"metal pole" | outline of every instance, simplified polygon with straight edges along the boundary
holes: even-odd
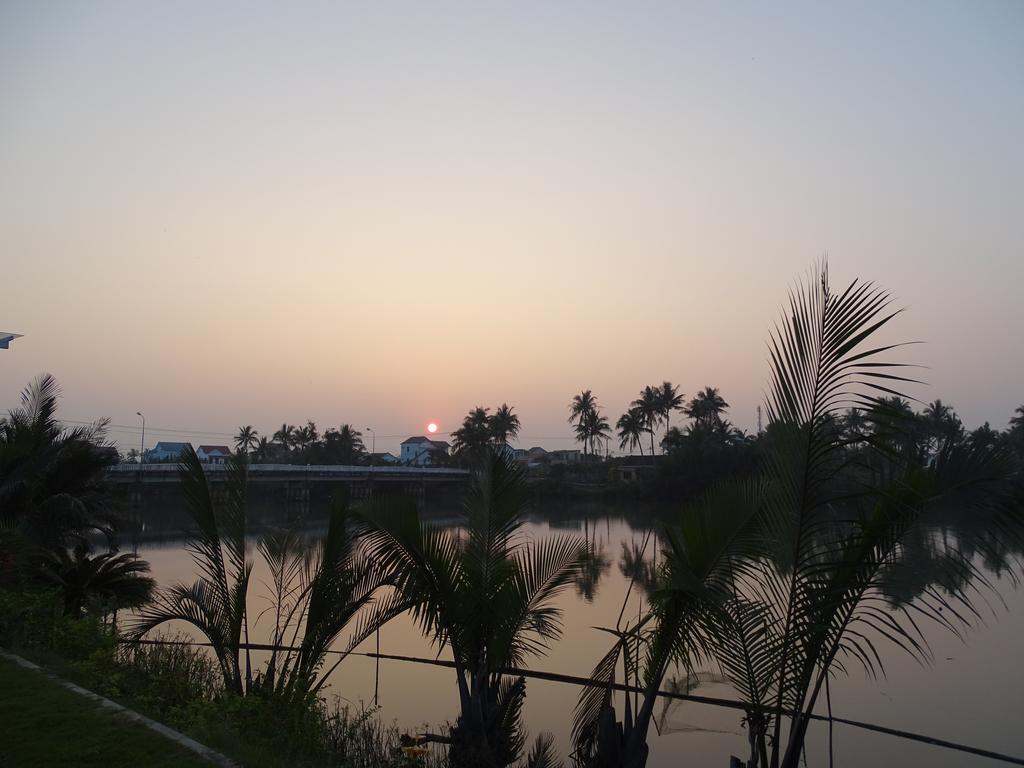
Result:
[[[137,412],[137,415],[141,417],[142,421],[142,432],[140,444],[140,454],[139,458],[140,470],[142,464],[144,460],[144,452],[145,430],[145,416],[141,412]]]
[[[141,526],[141,507],[142,485],[142,470],[144,459],[145,427],[145,416],[138,410],[137,414],[142,420],[142,430],[140,443],[139,464],[136,513],[135,528],[133,538],[133,553],[137,556],[139,529]]]

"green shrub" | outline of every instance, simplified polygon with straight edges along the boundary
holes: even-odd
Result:
[[[113,656],[116,648],[116,639],[112,627],[97,617],[70,618],[64,615],[62,598],[56,590],[16,592],[0,590],[0,644],[7,647],[36,649],[58,653],[70,661],[81,661],[97,655]]]

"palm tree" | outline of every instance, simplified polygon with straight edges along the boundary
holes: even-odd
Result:
[[[926,435],[928,453],[934,454],[940,451],[945,445],[954,443],[963,437],[963,425],[952,407],[943,403],[939,398],[927,405],[921,417]]]
[[[714,387],[704,387],[683,409],[684,413],[698,423],[706,426],[719,422],[722,414],[730,406],[721,396],[718,389]]]
[[[643,456],[642,437],[644,430],[645,419],[640,409],[634,407],[621,416],[616,423],[620,440],[620,448],[631,450],[637,446]]]
[[[272,443],[264,436],[260,436],[256,444],[254,456],[257,462],[266,462],[270,456],[272,448]]]
[[[589,442],[590,448],[590,454],[598,455],[600,441],[608,439],[611,434],[610,425],[606,417],[601,414],[599,409],[595,409],[585,416],[582,422],[577,428],[578,440],[581,433],[585,448]]]
[[[491,432],[495,445],[500,446],[506,446],[510,439],[514,440],[518,435],[521,427],[519,416],[513,413],[513,408],[504,403],[490,417],[489,421]]]
[[[1014,414],[1015,414],[1010,420],[1009,425],[1011,430],[1024,429],[1024,403],[1015,409]]]
[[[363,433],[346,423],[341,425],[339,429],[328,429],[324,436],[324,451],[327,461],[343,464],[357,464],[362,460],[366,452],[362,437]]]
[[[478,406],[469,412],[464,419],[461,427],[452,433],[453,452],[461,458],[465,458],[472,462],[481,457],[492,438],[491,418],[488,414],[489,408]]]
[[[235,438],[235,445],[237,450],[244,453],[248,453],[254,450],[258,444],[259,440],[258,432],[250,424],[239,428],[238,433]]]
[[[646,736],[658,690],[670,663],[680,663],[688,673],[709,651],[745,702],[751,752],[748,767],[797,768],[811,714],[830,677],[851,661],[879,674],[881,659],[867,633],[877,633],[919,659],[928,655],[918,623],[923,615],[949,628],[974,611],[969,592],[927,588],[895,605],[885,597],[893,584],[907,579],[919,562],[916,541],[940,547],[929,526],[955,513],[985,519],[985,527],[1020,542],[1024,513],[1007,495],[1015,467],[1004,451],[961,445],[948,446],[929,462],[890,450],[869,433],[852,449],[835,419],[844,403],[873,412],[899,382],[898,365],[882,358],[893,346],[870,347],[873,335],[899,313],[888,310],[888,295],[870,284],[855,283],[837,296],[829,287],[826,267],[803,291],[793,295],[785,324],[775,330],[769,345],[773,379],[767,402],[770,421],[761,477],[714,488],[666,534],[667,547],[649,613],[634,630],[635,642],[646,648],[642,673],[644,695],[635,714],[627,709],[624,729],[617,734],[599,725],[611,706],[611,680],[628,639],[622,638],[593,672],[602,685],[581,696],[574,733],[581,755],[603,765],[642,767],[647,753]],[[995,551],[994,537],[983,537],[968,548],[958,539],[929,561],[936,584],[957,583],[951,576],[974,573],[975,543],[986,555]]]
[[[637,409],[643,416],[646,431],[650,434],[651,455],[654,456],[654,433],[662,413],[660,392],[658,388],[646,385],[638,399],[633,401],[631,407]]]
[[[659,416],[665,424],[667,438],[672,411],[681,409],[684,401],[684,396],[678,392],[678,387],[674,386],[669,382],[665,381],[658,390],[658,395],[657,400],[659,407]]]
[[[59,547],[85,540],[92,533],[103,533],[112,544],[120,519],[116,498],[105,478],[106,469],[118,462],[117,451],[104,442],[106,422],[66,429],[58,422],[55,415],[60,392],[56,379],[45,373],[29,384],[22,393],[20,407],[13,409],[0,422],[0,528],[17,529],[36,545]]]
[[[226,690],[239,695],[258,690],[298,701],[319,690],[346,654],[406,606],[393,596],[374,605],[375,593],[385,583],[383,571],[359,551],[348,523],[347,499],[341,498],[332,512],[325,537],[310,544],[297,528],[273,531],[261,539],[257,547],[267,563],[274,592],[272,603],[275,619],[271,645],[289,647],[273,651],[262,676],[254,680],[248,646],[250,621],[246,603],[253,564],[246,548],[248,521],[246,496],[247,464],[243,454],[235,454],[228,462],[222,503],[215,503],[203,467],[194,451],[188,448],[181,462],[181,483],[187,510],[197,530],[186,541],[200,575],[192,585],[178,584],[160,592],[155,600],[140,611],[128,634],[137,639],[166,622],[178,620],[189,623],[207,638],[218,661]],[[321,671],[329,648],[358,614],[359,618],[344,652],[329,670]]]
[[[587,431],[583,426],[586,419],[597,410],[598,406],[596,399],[590,390],[585,390],[574,396],[569,406],[570,416],[568,422],[575,425],[575,431],[577,435],[577,440],[583,442],[584,454],[586,456],[588,443]]]
[[[63,547],[44,551],[38,570],[43,579],[59,588],[63,597],[65,614],[79,618],[90,605],[105,614],[128,608],[140,608],[150,600],[155,583],[149,576],[149,563],[132,555],[108,552],[90,556],[85,545],[77,545],[71,554]]]
[[[279,430],[275,432],[272,439],[283,448],[283,452],[286,456],[295,445],[296,429],[293,425],[289,425],[284,423]]]
[[[461,712],[451,732],[450,764],[507,766],[519,757],[523,744],[519,714],[525,694],[525,678],[503,675],[502,670],[519,667],[530,657],[541,655],[560,634],[560,612],[552,601],[572,580],[585,547],[577,537],[561,536],[535,542],[526,541],[521,532],[526,491],[523,469],[496,450],[489,448],[474,475],[462,509],[459,533],[421,520],[413,503],[396,500],[380,503],[366,513],[366,540],[371,556],[388,570],[398,592],[412,605],[412,615],[439,650],[447,646],[452,651]]]

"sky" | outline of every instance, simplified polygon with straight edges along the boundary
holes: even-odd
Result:
[[[592,389],[613,423],[644,385],[670,380],[689,396],[708,384],[722,390],[736,425],[753,429],[768,377],[765,341],[791,286],[826,252],[837,285],[856,277],[878,281],[906,309],[891,333],[926,343],[906,353],[929,383],[911,394],[952,403],[967,424],[1003,427],[1024,396],[1024,149],[1024,4],[1019,2],[701,3],[465,3],[47,2],[1,0],[0,31],[0,329],[26,334],[0,354],[0,411],[12,407],[33,375],[50,371],[64,387],[60,415],[71,421],[110,417],[125,448],[139,442],[137,410],[147,414],[147,444],[183,435],[197,442],[224,442],[244,423],[269,434],[283,422],[372,427],[383,451],[435,421],[447,433],[472,406],[513,405],[524,423],[520,445],[571,446],[566,404],[581,389]]]

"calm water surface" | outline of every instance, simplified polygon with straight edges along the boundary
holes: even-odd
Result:
[[[928,634],[936,662],[927,669],[892,647],[880,646],[887,673],[886,679],[870,680],[858,668],[832,685],[833,714],[1017,755],[1024,755],[1024,667],[1019,663],[1024,626],[1024,595],[1005,580],[995,580],[1005,605],[986,615],[986,624],[968,632],[966,643],[937,629]],[[608,506],[534,516],[524,530],[534,539],[571,530],[591,541],[604,565],[591,582],[568,590],[560,597],[565,633],[546,656],[529,664],[534,669],[586,676],[610,645],[610,637],[593,626],[615,626],[629,583],[627,572],[630,554],[641,546],[647,527],[656,524],[656,516]],[[746,740],[738,712],[697,704],[675,703],[665,715],[661,736],[652,730],[649,766],[727,766],[729,754],[746,755]],[[411,732],[424,725],[435,728],[457,716],[457,694],[452,669],[385,660],[379,670],[380,717]],[[835,725],[836,766],[902,765],[935,768],[999,765],[993,761],[852,728]],[[572,713],[579,690],[576,686],[528,679],[524,719],[531,736],[544,730],[554,734],[563,754],[568,756]],[[181,537],[169,533],[184,524],[180,515],[176,526],[163,512],[156,527],[168,532],[154,539],[152,535],[138,544],[139,554],[151,563],[154,576],[161,585],[194,579],[195,567]],[[331,677],[328,696],[337,696],[357,706],[374,702],[375,661],[353,655]],[[381,652],[433,658],[438,654],[404,615],[381,630]],[[266,569],[253,551],[256,564],[248,605],[252,616],[267,608]],[[826,728],[816,725],[807,742],[809,765],[827,765]],[[727,685],[705,685],[695,692],[709,696],[734,697]],[[267,641],[271,628],[268,616],[251,633],[253,641]],[[625,612],[633,617],[641,607],[634,591]],[[373,639],[359,649],[373,652]]]

